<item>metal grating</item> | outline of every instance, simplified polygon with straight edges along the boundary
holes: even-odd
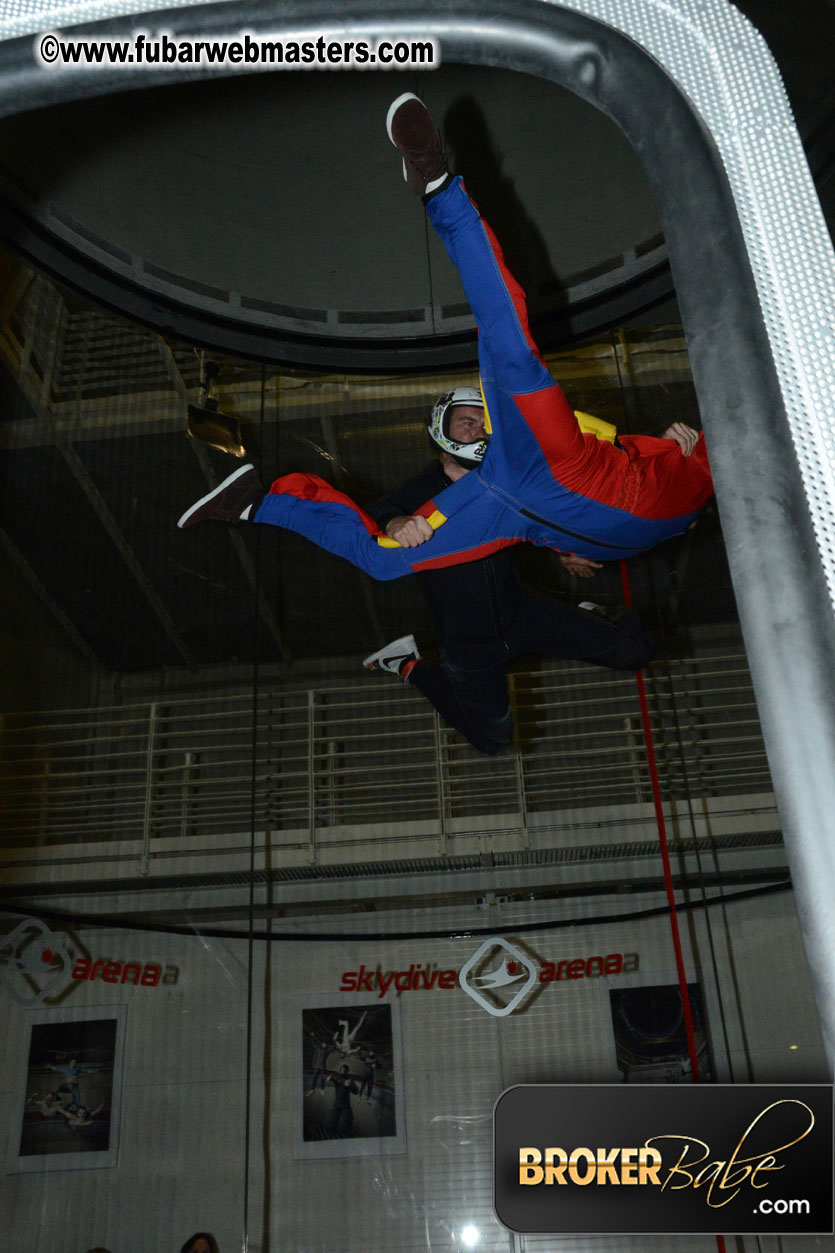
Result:
[[[196,872],[97,880],[64,878],[55,882],[27,882],[4,886],[3,896],[6,903],[16,899],[51,896],[71,897],[82,894],[131,893],[158,889],[189,891],[208,888],[331,881],[365,882],[371,879],[406,877],[492,870],[517,870],[529,867],[564,866],[582,866],[597,862],[634,861],[640,858],[657,859],[659,847],[657,838],[627,843],[530,850],[521,853],[501,852],[489,857],[456,855],[348,864],[274,868],[254,871],[205,873]],[[747,849],[769,849],[782,847],[782,832],[776,831],[677,839],[676,848],[678,855],[717,853]],[[786,872],[781,868],[775,871],[759,868],[750,872],[735,872],[733,882],[740,883],[753,876],[760,883],[770,876],[782,880]],[[605,881],[596,885],[583,882],[582,895],[612,892],[611,882]],[[721,881],[730,881],[727,874]]]

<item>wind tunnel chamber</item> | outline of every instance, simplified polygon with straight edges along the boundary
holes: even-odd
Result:
[[[418,89],[442,124],[455,161],[527,288],[536,338],[574,407],[637,434],[702,423],[658,209],[635,152],[607,117],[556,84],[505,69],[446,64],[430,75],[315,74],[214,79],[53,105],[3,119],[0,209],[11,244],[1,255],[3,712],[0,734],[3,872],[0,985],[5,1021],[0,1099],[9,1131],[0,1216],[18,1252],[178,1249],[191,1232],[210,1233],[218,1248],[258,1250],[714,1250],[716,1236],[517,1235],[499,1225],[492,1210],[491,1115],[498,1094],[515,1084],[826,1082],[830,1074],[716,505],[686,535],[628,563],[629,592],[657,648],[643,675],[683,953],[677,970],[639,688],[632,672],[525,656],[509,669],[514,744],[495,758],[476,753],[410,684],[362,670],[365,655],[408,632],[434,657],[435,624],[415,578],[380,584],[293,534],[262,526],[176,528],[182,510],[247,458],[269,479],[293,471],[320,475],[365,506],[433,460],[425,423],[439,392],[476,382],[473,322],[454,271],[403,183],[381,121],[399,90]],[[618,610],[625,590],[617,564],[581,580],[549,551],[521,544],[513,553],[519,576],[542,596]],[[486,937],[505,937],[537,975],[515,1012],[498,1017],[518,970],[493,951],[476,971],[490,1010],[463,990],[458,976]],[[792,1253],[833,1247],[829,1236],[727,1236],[737,1253]]]

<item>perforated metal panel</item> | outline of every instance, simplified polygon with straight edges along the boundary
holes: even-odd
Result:
[[[770,52],[749,21],[726,0],[667,3],[583,0],[565,5],[623,31],[659,60],[694,105],[717,147],[730,184],[760,300],[762,316],[771,346],[794,444],[830,590],[835,600],[835,329],[835,254],[780,77]]]

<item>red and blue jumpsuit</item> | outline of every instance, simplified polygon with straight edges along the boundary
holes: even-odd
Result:
[[[714,491],[702,435],[692,455],[685,457],[676,441],[645,436],[621,436],[616,444],[582,432],[562,390],[550,374],[530,336],[523,291],[507,270],[499,244],[458,178],[427,199],[426,210],[459,273],[479,331],[479,364],[490,439],[481,465],[452,484],[418,510],[437,528],[430,542],[407,550],[382,535],[371,516],[316,475],[290,474],[274,481],[253,520],[294,530],[381,580],[475,560],[506,546],[526,541],[596,560],[615,560],[646,551],[661,541],[684,532]]]

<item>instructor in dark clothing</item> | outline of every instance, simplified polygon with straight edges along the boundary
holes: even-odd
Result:
[[[328,1131],[336,1137],[347,1138],[351,1136],[353,1128],[353,1113],[350,1100],[351,1094],[357,1095],[359,1090],[350,1073],[348,1065],[341,1065],[339,1076],[331,1076],[328,1082],[335,1087],[333,1104],[328,1122]]]
[[[506,674],[506,666],[525,653],[584,661],[616,669],[636,670],[652,657],[652,645],[633,609],[606,616],[537,594],[519,579],[508,547],[477,561],[422,571],[416,575],[437,624],[440,667],[420,657],[413,636],[402,637],[365,660],[366,668],[389,670],[420,689],[446,721],[480,751],[493,755],[510,743],[513,729]],[[406,547],[426,542],[428,523],[417,511],[472,468],[467,451],[485,442],[481,393],[469,388],[457,388],[437,403],[429,433],[442,450],[439,460],[368,508],[379,527]],[[566,555],[564,564],[576,573],[591,574],[596,564]],[[440,421],[434,416],[445,401]]]

